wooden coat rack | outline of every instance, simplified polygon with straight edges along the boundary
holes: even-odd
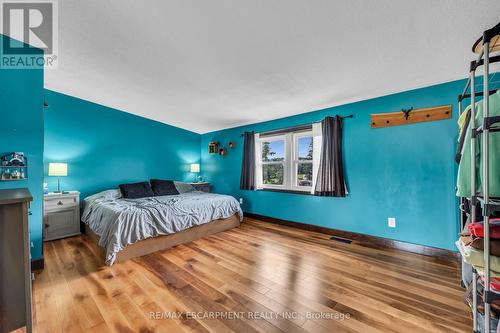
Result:
[[[371,114],[371,128],[380,128],[421,122],[425,122],[448,119],[451,118],[452,109],[451,105],[444,105],[435,107],[416,109],[411,108],[409,109],[402,109],[401,111],[395,112],[376,114]]]

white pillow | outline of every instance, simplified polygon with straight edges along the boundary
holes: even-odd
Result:
[[[174,184],[176,188],[180,195],[181,194],[195,191],[196,190],[191,184],[183,182],[180,182],[174,181]]]
[[[95,194],[85,198],[84,200],[87,201],[93,201],[99,199],[109,200],[118,199],[122,197],[122,195],[119,189],[112,189],[110,190],[106,190]]]

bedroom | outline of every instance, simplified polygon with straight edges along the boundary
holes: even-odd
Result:
[[[0,118],[0,332],[479,332],[496,331],[500,314],[500,205],[499,144],[496,124],[499,116],[500,5],[499,1],[238,1],[17,1],[0,1]]]

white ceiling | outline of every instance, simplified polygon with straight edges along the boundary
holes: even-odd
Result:
[[[131,113],[201,133],[292,115],[465,77],[469,61],[473,59],[470,48],[481,32],[497,23],[500,16],[500,1],[496,0],[391,0],[163,0],[139,1],[135,0],[65,0],[59,2],[59,69],[45,71],[45,87]]]

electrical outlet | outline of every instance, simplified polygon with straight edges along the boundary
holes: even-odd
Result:
[[[388,227],[395,228],[396,228],[396,218],[390,217],[388,219]]]
[[[243,204],[243,198],[239,198],[239,203],[242,204]]]

